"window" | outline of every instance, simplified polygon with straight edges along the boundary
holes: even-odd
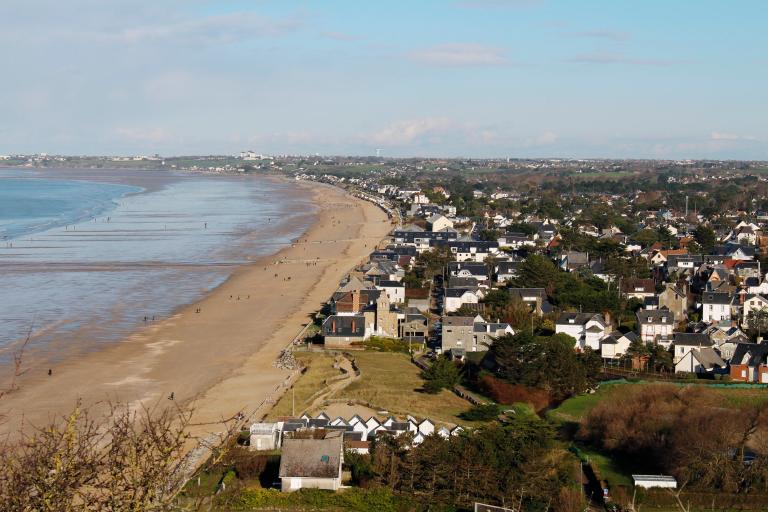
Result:
[[[747,374],[747,371],[745,370],[741,370],[741,376],[742,378],[746,378]]]

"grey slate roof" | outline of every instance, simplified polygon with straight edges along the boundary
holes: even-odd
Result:
[[[675,346],[700,346],[704,347],[708,346],[712,346],[713,343],[707,334],[703,333],[684,333],[678,332],[674,334],[674,338],[673,342]]]
[[[280,462],[279,474],[280,478],[289,477],[340,478],[340,466],[343,447],[343,432],[327,432],[325,439],[300,439],[288,438],[284,440]]]

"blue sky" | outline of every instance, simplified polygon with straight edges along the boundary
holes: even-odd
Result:
[[[651,0],[637,1],[560,0],[276,1],[258,0],[2,0],[0,14],[0,154],[30,152],[77,154],[187,154],[236,153],[247,148],[266,153],[374,154],[377,147],[390,156],[715,158],[768,159],[768,5],[765,1]]]

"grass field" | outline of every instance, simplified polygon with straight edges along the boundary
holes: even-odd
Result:
[[[408,414],[418,418],[428,417],[433,420],[456,424],[466,424],[456,416],[470,408],[470,404],[453,393],[445,390],[435,396],[420,391],[423,384],[418,367],[411,363],[408,356],[404,354],[366,351],[353,354],[361,372],[361,377],[341,392],[336,398],[347,398],[365,401],[387,410],[393,414],[401,416]]]
[[[291,416],[293,401],[295,399],[295,411],[297,415],[301,414],[306,407],[310,405],[312,396],[324,386],[327,380],[342,375],[338,369],[333,368],[335,357],[324,353],[302,353],[297,358],[307,366],[306,372],[296,382],[293,387],[293,391],[288,390],[272,409],[268,415],[267,419],[274,419],[280,416]]]
[[[420,391],[424,381],[420,378],[420,370],[410,360],[408,355],[391,352],[361,351],[353,354],[361,373],[360,377],[345,388],[327,398],[356,400],[369,403],[394,415],[403,417],[409,414],[418,418],[427,417],[435,421],[454,424],[470,424],[457,417],[461,413],[470,409],[470,404],[446,389],[435,396]],[[280,416],[290,416],[292,412],[292,399],[295,399],[295,412],[298,416],[310,405],[317,392],[324,388],[327,381],[341,375],[340,371],[333,368],[335,356],[324,353],[306,353],[298,356],[307,366],[307,371],[295,382],[293,392],[289,390],[277,403],[268,415],[268,419],[274,419]]]

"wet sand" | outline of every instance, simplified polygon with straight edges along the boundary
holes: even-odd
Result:
[[[171,317],[140,330],[124,341],[55,366],[50,377],[45,369],[35,368],[20,380],[21,389],[1,399],[0,409],[9,420],[0,426],[1,431],[13,432],[24,422],[40,425],[54,416],[69,412],[78,401],[97,410],[107,401],[152,404],[165,402],[171,393],[177,401],[194,405],[196,423],[207,423],[232,416],[241,411],[251,417],[292,373],[272,366],[281,349],[299,333],[310,317],[334,291],[343,275],[367,256],[391,228],[384,212],[374,205],[351,197],[339,189],[314,183],[300,185],[310,187],[319,210],[315,222],[295,245],[239,268],[226,282],[198,302],[184,307]],[[220,430],[217,425],[198,427],[199,432]]]

